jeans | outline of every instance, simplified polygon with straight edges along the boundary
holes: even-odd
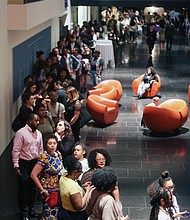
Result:
[[[150,88],[150,84],[148,83],[143,83],[141,82],[138,87],[138,94],[141,98],[146,91],[147,90]]]
[[[96,86],[98,83],[98,79],[97,81],[98,76],[97,78],[97,72],[92,70],[89,71],[89,72],[91,80],[93,86]]]

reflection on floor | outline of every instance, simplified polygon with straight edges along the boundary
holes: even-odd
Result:
[[[149,199],[147,195],[146,188],[149,183],[160,175],[161,171],[168,169],[173,178],[176,186],[176,193],[181,210],[190,210],[190,180],[189,176],[190,170],[190,136],[189,134],[190,122],[189,118],[181,130],[177,133],[173,133],[165,135],[151,133],[149,130],[140,126],[141,118],[144,106],[152,101],[150,99],[144,99],[136,100],[133,96],[131,85],[132,80],[144,72],[151,61],[161,77],[162,83],[160,94],[161,96],[161,102],[171,98],[180,98],[187,101],[187,90],[189,82],[189,76],[190,64],[189,60],[190,50],[188,40],[181,36],[176,36],[173,47],[171,52],[167,53],[164,44],[156,44],[155,48],[152,55],[152,59],[150,59],[147,46],[145,40],[139,39],[137,44],[120,45],[116,50],[115,60],[116,64],[116,69],[106,69],[104,73],[103,79],[116,79],[122,82],[123,90],[123,95],[120,101],[119,115],[114,124],[105,127],[99,126],[92,121],[81,130],[81,136],[83,141],[87,144],[88,152],[94,148],[103,147],[108,150],[113,160],[112,165],[118,175],[122,202],[124,210],[124,214],[128,214],[131,220],[148,220],[150,211]],[[8,219],[12,220],[17,219],[17,215],[13,213],[10,217],[7,213],[7,217],[1,219]]]
[[[146,68],[151,62],[161,77],[162,83],[160,94],[161,96],[160,103],[171,98],[179,98],[184,99],[187,103],[187,90],[189,82],[189,74],[190,64],[189,60],[190,50],[186,37],[176,36],[174,44],[171,52],[166,52],[164,44],[157,44],[153,52],[152,57],[149,57],[147,45],[144,40],[139,39],[138,44],[122,45],[116,50],[116,69],[107,69],[104,74],[104,79],[116,79],[122,82],[123,90],[123,95],[120,101],[119,116],[114,124],[106,127],[99,127],[93,121],[83,128],[81,134],[85,141],[88,147],[88,151],[97,147],[105,147],[109,152],[113,160],[112,166],[116,171],[119,177],[119,183],[121,194],[121,198],[124,209],[124,213],[129,215],[131,220],[139,219],[146,220],[149,218],[150,209],[149,200],[146,190],[147,185],[153,180],[157,178],[163,170],[168,169],[173,178],[176,186],[176,192],[181,210],[189,210],[190,204],[190,179],[188,175],[190,171],[190,136],[189,134],[190,122],[189,118],[181,130],[177,133],[165,134],[154,134],[140,126],[141,117],[145,105],[151,102],[151,99],[144,99],[136,100],[133,96],[131,85],[132,80],[146,71]]]

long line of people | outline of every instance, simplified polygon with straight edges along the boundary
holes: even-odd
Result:
[[[22,100],[23,104],[20,108],[18,116],[19,125],[17,127],[14,139],[12,155],[14,170],[18,178],[18,199],[21,219],[27,220],[31,217],[38,217],[33,208],[35,203],[36,185],[43,198],[43,219],[92,219],[118,219],[126,220],[129,216],[123,216],[119,194],[117,179],[113,171],[104,167],[110,165],[111,159],[108,153],[104,150],[97,149],[90,152],[88,163],[91,170],[86,171],[83,179],[81,174],[85,171],[81,164],[87,165],[83,156],[86,150],[78,143],[80,139],[80,111],[84,98],[81,94],[87,91],[88,74],[90,74],[92,85],[96,85],[101,79],[104,63],[100,56],[100,52],[95,50],[93,36],[95,27],[89,29],[88,25],[83,24],[83,28],[76,28],[75,32],[69,34],[66,38],[62,38],[46,59],[43,51],[36,52],[37,60],[34,65],[33,74],[26,77],[24,81],[25,85],[22,96]],[[84,181],[82,186],[76,181],[79,179],[84,180],[85,175],[89,181]],[[99,202],[93,201],[92,194],[97,196]],[[109,201],[105,207],[101,202]],[[81,151],[82,155],[78,155],[76,151]],[[99,169],[103,169],[103,172],[95,172]],[[61,205],[58,201],[59,195],[61,198]],[[108,217],[107,209],[111,210]],[[92,190],[92,183],[96,189]],[[134,32],[131,35],[134,41]],[[98,176],[101,182],[96,181]],[[86,215],[86,205],[88,210]],[[107,183],[111,184],[109,185],[103,185]],[[101,217],[98,215],[102,213]]]

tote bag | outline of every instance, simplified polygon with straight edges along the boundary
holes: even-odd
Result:
[[[88,123],[91,119],[91,117],[86,108],[84,104],[83,103],[81,108],[80,115],[80,128],[81,128]]]

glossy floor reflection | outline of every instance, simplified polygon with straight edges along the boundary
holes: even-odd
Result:
[[[88,125],[83,127],[81,131],[81,135],[82,139],[87,145],[88,152],[94,148],[103,147],[108,150],[113,160],[112,166],[117,173],[119,178],[119,183],[124,213],[129,215],[131,220],[148,220],[150,211],[149,200],[146,190],[147,185],[153,180],[157,178],[164,169],[169,170],[176,186],[176,192],[181,210],[186,210],[190,211],[190,180],[189,176],[190,170],[190,121],[189,117],[183,128],[179,132],[164,135],[158,134],[154,134],[147,129],[140,126],[141,118],[144,106],[152,101],[149,99],[145,99],[135,100],[131,87],[132,80],[144,72],[151,61],[162,79],[162,84],[160,93],[161,97],[161,102],[171,98],[179,98],[184,99],[187,103],[187,89],[189,84],[190,64],[189,57],[190,53],[189,40],[182,36],[176,36],[173,47],[171,52],[167,53],[164,44],[156,44],[155,49],[152,55],[152,59],[150,59],[147,46],[145,40],[140,38],[138,40],[138,44],[124,45],[120,45],[116,50],[115,62],[116,64],[116,69],[106,69],[102,79],[117,79],[122,83],[123,89],[123,95],[120,101],[119,115],[114,124],[107,126],[99,126],[92,121]],[[0,167],[7,167],[0,174],[1,179],[0,184],[1,192],[0,219],[10,220],[14,220],[18,219],[18,207],[16,197],[16,186],[17,182],[12,171],[12,166],[10,158],[11,146],[0,159]],[[36,208],[40,210],[38,202]]]
[[[138,39],[138,44],[122,45],[117,48],[116,57],[116,69],[107,69],[104,74],[104,79],[116,79],[122,82],[123,90],[123,95],[120,101],[119,115],[114,124],[106,127],[100,127],[92,121],[82,129],[81,134],[88,147],[88,151],[97,147],[105,147],[111,155],[113,160],[112,166],[116,171],[119,177],[119,182],[121,193],[121,197],[124,209],[124,213],[129,215],[131,220],[141,219],[142,220],[148,219],[150,211],[149,200],[146,190],[147,185],[153,180],[157,178],[163,170],[168,169],[173,178],[176,186],[176,192],[181,210],[190,210],[190,189],[189,191],[190,181],[189,175],[190,167],[190,135],[189,131],[190,127],[190,122],[189,118],[183,127],[179,132],[168,134],[154,134],[147,129],[140,126],[141,118],[144,106],[152,101],[148,99],[135,100],[131,88],[131,83],[134,78],[145,72],[146,68],[151,62],[161,76],[162,84],[160,93],[161,97],[160,102],[164,101],[171,98],[179,98],[184,99],[187,103],[187,90],[189,83],[189,76],[190,64],[189,60],[190,50],[188,40],[182,36],[176,36],[173,46],[172,51],[166,52],[164,44],[156,44],[155,48],[152,55],[152,59],[150,59],[146,42],[142,39]]]

